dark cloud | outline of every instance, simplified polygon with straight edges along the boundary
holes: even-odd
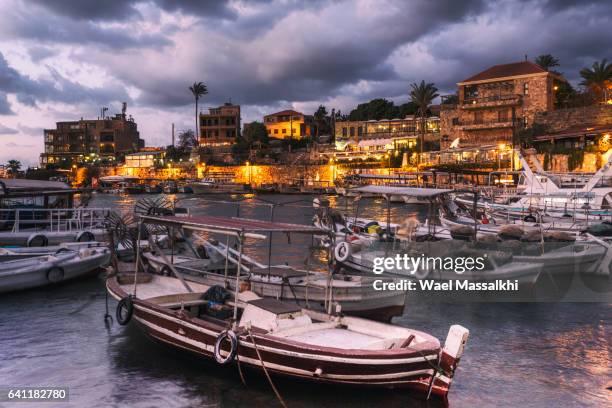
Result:
[[[91,20],[122,20],[138,14],[137,10],[132,5],[136,2],[121,0],[54,0],[50,1],[46,0],[31,0],[32,3],[36,3],[52,11],[57,14],[62,15],[76,19]]]
[[[1,87],[0,90],[0,115],[11,115],[14,113],[11,109],[10,103],[8,102],[7,95],[6,93],[1,91]]]
[[[90,103],[103,104],[115,101],[129,101],[130,99],[123,86],[115,83],[107,84],[101,87],[86,87],[63,76],[49,66],[50,79],[35,80],[21,74],[9,65],[1,52],[0,55],[0,114],[10,114],[11,110],[5,94],[16,94],[18,102],[35,107],[36,102],[46,102],[53,101],[71,104]]]

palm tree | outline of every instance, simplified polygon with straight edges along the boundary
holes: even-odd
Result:
[[[8,160],[7,166],[12,176],[15,177],[20,169],[22,165],[21,165],[20,161],[12,159],[14,160]]]
[[[550,54],[544,54],[535,58],[535,63],[545,70],[550,72],[550,68],[559,66],[559,60]]]
[[[411,90],[410,95],[411,101],[418,107],[417,111],[420,117],[421,122],[420,143],[420,153],[423,153],[423,148],[426,129],[426,122],[425,120],[429,107],[435,98],[439,96],[437,87],[435,87],[434,83],[426,83],[423,79],[420,84],[415,83],[411,84]],[[419,164],[420,162],[420,154],[419,156]]]
[[[612,64],[607,62],[604,58],[601,62],[595,61],[592,66],[592,68],[583,68],[580,72],[580,76],[584,79],[580,84],[591,88],[596,93],[603,93],[603,102],[607,102],[607,89],[611,86],[612,78]]]
[[[204,95],[209,94],[206,85],[202,82],[194,82],[192,86],[189,87],[189,89],[192,93],[195,99],[195,122],[196,130],[195,135],[199,142],[199,136],[198,138],[199,133],[198,108],[198,102],[200,98]]]

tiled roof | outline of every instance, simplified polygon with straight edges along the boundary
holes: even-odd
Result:
[[[285,115],[302,115],[302,113],[294,110],[288,109],[290,110],[285,110],[278,112],[266,115],[264,116],[268,116]]]
[[[521,62],[505,64],[495,65],[461,82],[472,82],[483,81],[492,79],[516,76],[542,73],[547,71],[542,68],[538,65],[530,61],[521,61]]]

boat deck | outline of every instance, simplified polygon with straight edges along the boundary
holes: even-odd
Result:
[[[317,346],[333,347],[347,349],[365,349],[371,347],[371,345],[380,343],[383,338],[353,331],[345,329],[335,328],[323,328],[325,329],[315,330],[289,336],[287,338],[294,341],[305,343]]]
[[[150,282],[142,283],[138,283],[136,292],[139,299],[147,299],[162,296],[190,293],[183,285],[179,279],[171,278],[160,276],[154,276]],[[209,286],[189,281],[188,285],[192,288],[194,292],[205,292],[209,287]],[[133,294],[135,284],[131,283],[119,285],[127,294]]]

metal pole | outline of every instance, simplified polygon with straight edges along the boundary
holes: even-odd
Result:
[[[142,226],[142,221],[138,221],[138,230],[136,246],[136,261],[134,279],[133,296],[136,297],[138,277],[138,273],[140,261],[141,252],[139,242],[140,242]]]
[[[272,231],[269,232],[268,254],[268,280],[269,280],[271,272],[271,261],[272,241]],[[271,210],[270,215],[270,222],[273,222],[275,206],[275,204],[271,204],[270,209]]]
[[[238,307],[238,299],[240,280],[240,276],[242,264],[243,242],[244,237],[242,232],[237,237],[239,245],[238,265],[238,269],[236,275],[235,289],[234,304],[234,313],[233,317],[234,323],[234,329],[237,325]]]

